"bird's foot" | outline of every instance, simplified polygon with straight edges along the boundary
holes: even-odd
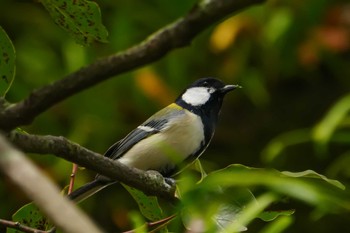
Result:
[[[164,177],[164,179],[165,183],[172,187],[176,185],[176,180],[172,178],[168,177]]]

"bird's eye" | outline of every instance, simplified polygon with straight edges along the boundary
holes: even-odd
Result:
[[[203,85],[203,87],[209,87],[209,83],[208,82],[204,82]]]

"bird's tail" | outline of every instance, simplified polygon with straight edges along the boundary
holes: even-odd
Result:
[[[78,203],[82,201],[94,194],[100,190],[114,183],[115,182],[109,182],[107,183],[97,179],[93,181],[86,184],[69,194],[68,197],[70,199],[77,203]]]

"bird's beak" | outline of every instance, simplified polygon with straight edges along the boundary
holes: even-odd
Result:
[[[242,88],[241,86],[237,85],[225,85],[224,87],[220,89],[221,93],[225,94],[233,90],[238,88]]]

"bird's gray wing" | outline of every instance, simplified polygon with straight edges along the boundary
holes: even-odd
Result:
[[[160,132],[156,130],[148,131],[146,131],[142,129],[138,128],[137,128],[131,132],[123,139],[113,145],[105,152],[105,156],[110,158],[113,159],[117,159],[119,158],[135,145],[135,144],[151,135]]]
[[[165,127],[168,122],[168,119],[184,113],[182,109],[172,107],[170,104],[169,106],[161,110],[155,114],[138,127],[131,132],[124,138],[113,145],[105,152],[105,156],[113,159],[117,159],[121,157],[130,149],[137,143],[146,138],[154,134],[158,133]]]

